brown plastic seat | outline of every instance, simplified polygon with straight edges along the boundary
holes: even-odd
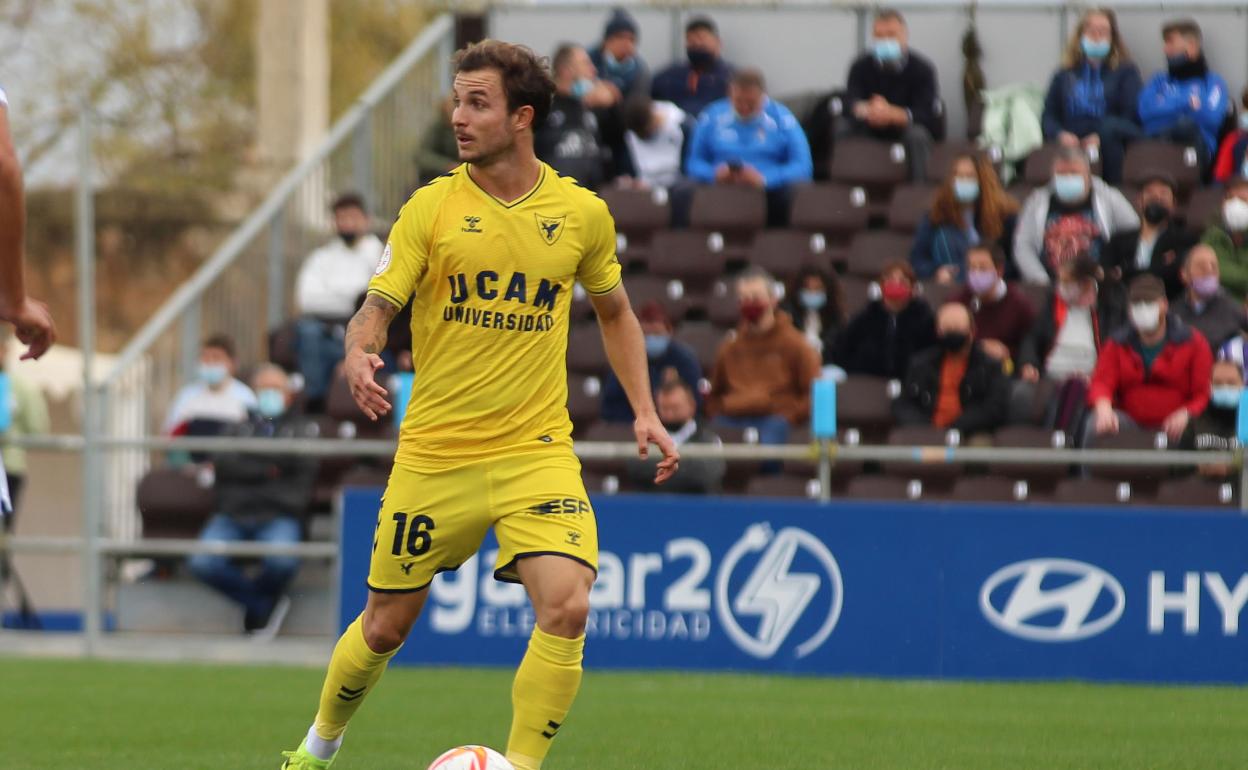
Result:
[[[825,236],[800,230],[782,230],[774,229],[761,231],[756,235],[750,249],[748,261],[752,265],[763,268],[779,280],[788,281],[796,277],[802,267],[815,266],[825,271],[831,270],[830,257]]]
[[[602,377],[607,370],[608,363],[599,328],[595,323],[581,323],[572,327],[569,334],[567,357],[568,370],[572,373]]]
[[[1060,481],[1056,486],[1051,498],[1055,503],[1070,505],[1103,505],[1124,506],[1132,503],[1132,489],[1130,483],[1101,478],[1083,479],[1071,478]]]
[[[601,392],[602,384],[599,376],[593,375],[571,374],[568,381],[568,399],[567,408],[575,430],[578,435],[583,434],[588,427],[599,418],[601,411]]]
[[[1203,187],[1193,191],[1184,210],[1184,221],[1189,229],[1199,232],[1211,224],[1220,224],[1222,220],[1222,209],[1224,198],[1224,192],[1221,188],[1213,187]]]
[[[715,283],[708,296],[706,307],[707,316],[711,323],[722,329],[730,329],[735,328],[739,320],[739,303],[733,286],[725,281]]]
[[[709,377],[716,355],[726,336],[724,330],[718,328],[709,322],[686,322],[679,327],[674,336],[675,340],[688,346],[693,350],[702,368],[704,377]],[[698,383],[689,383],[695,387]]]
[[[904,145],[865,137],[845,137],[838,139],[833,152],[830,175],[833,181],[851,185],[860,185],[868,189],[868,194],[878,191],[884,192],[883,200],[888,197],[887,192],[909,179],[909,167]]]
[[[595,423],[587,429],[578,441],[595,442],[636,442],[631,423],[600,422]],[[621,479],[625,476],[626,458],[612,459],[582,458],[582,464],[586,471],[602,474],[614,475]]]
[[[1238,514],[1239,489],[1235,482],[1224,480],[1211,480],[1196,475],[1183,479],[1167,480],[1161,484],[1153,499],[1154,504],[1163,506],[1190,509],[1207,509],[1214,508]]]
[[[697,187],[694,191],[689,225],[694,229],[708,232],[714,231],[734,240],[747,240],[764,227],[766,222],[766,199],[764,190],[751,187],[736,185],[708,185]]]
[[[865,190],[860,187],[834,183],[803,185],[794,189],[790,217],[790,227],[794,229],[820,233],[829,239],[845,242],[854,234],[867,228],[869,215]]]
[[[893,421],[891,387],[888,379],[866,375],[850,375],[836,388],[838,431],[847,428],[855,428],[867,432],[876,432],[891,426]]]
[[[686,286],[708,286],[725,273],[725,255],[721,241],[703,232],[688,230],[669,230],[656,233],[651,245],[650,274],[658,277],[681,280]],[[719,250],[713,247],[719,243]]]
[[[629,275],[623,280],[633,308],[640,308],[653,300],[662,305],[671,319],[675,322],[684,318],[692,305],[681,280],[646,274]]]
[[[925,456],[931,455],[929,462],[895,460],[882,463],[883,471],[889,475],[923,481],[925,486],[948,489],[965,470],[964,463],[943,462],[943,449],[957,444],[956,434],[945,429],[927,425],[895,426],[889,433],[887,445],[897,447],[923,447]]]
[[[855,236],[850,245],[847,263],[847,274],[870,278],[876,278],[885,264],[897,260],[908,261],[913,238],[907,234],[888,231],[864,231]]]
[[[819,481],[809,476],[786,474],[758,476],[751,479],[747,487],[747,494],[754,497],[818,499],[819,493]]]
[[[1052,163],[1059,147],[1055,142],[1043,146],[1032,152],[1027,158],[1024,164],[1023,182],[1032,187],[1041,187],[1049,184],[1052,176]],[[1095,176],[1100,176],[1102,172],[1102,164],[1099,157],[1091,163],[1091,173]]]
[[[1067,438],[1064,433],[1033,425],[1012,425],[1000,429],[993,435],[993,446],[1000,447],[1038,449],[1059,449],[1067,447]],[[1027,480],[1032,486],[1051,489],[1056,482],[1070,475],[1070,464],[1045,464],[1011,463],[1006,460],[989,464],[989,471],[992,475],[1003,478]]]
[[[1128,428],[1124,426],[1115,434],[1094,437],[1090,447],[1099,450],[1133,450],[1156,451],[1161,459],[1168,444],[1165,434],[1150,429]],[[1116,465],[1112,466],[1094,465],[1089,468],[1092,477],[1131,482],[1133,487],[1141,487],[1137,492],[1146,493],[1154,489],[1169,476],[1169,468],[1164,465]]]
[[[848,499],[902,501],[923,499],[925,490],[921,481],[892,476],[870,475],[863,475],[851,480],[845,488],[843,497]]]
[[[926,184],[904,184],[895,189],[889,205],[888,216],[889,228],[894,231],[909,234],[915,233],[923,217],[929,212],[936,189],[936,185]]]
[[[626,266],[638,262],[648,262],[649,246],[654,233],[668,227],[671,221],[670,206],[666,192],[614,188],[610,187],[599,192],[614,218],[617,234],[624,236],[620,242],[619,257]]]
[[[1174,179],[1179,188],[1179,198],[1185,200],[1201,181],[1201,173],[1196,148],[1169,142],[1145,139],[1135,141],[1127,146],[1123,169],[1123,181],[1125,185],[1140,187],[1154,173],[1165,173]]]
[[[961,155],[972,154],[986,158],[992,163],[999,176],[1003,159],[1000,149],[995,147],[986,149],[978,147],[974,142],[957,141],[948,141],[933,144],[930,148],[926,167],[927,179],[933,182],[941,182],[949,175],[954,159]]]
[[[921,282],[922,296],[931,307],[935,311],[948,302],[952,301],[963,288],[963,284],[957,282],[941,284],[933,280]]]
[[[296,327],[297,320],[289,320],[272,330],[269,335],[268,342],[268,360],[278,365],[288,372],[294,372],[298,370],[297,342],[298,338]]]
[[[961,502],[982,502],[1007,503],[1026,502],[1029,495],[1029,483],[1002,476],[968,476],[956,480],[947,498]]]
[[[840,278],[845,300],[847,317],[851,318],[859,312],[871,301],[879,298],[879,287],[874,279],[859,276],[845,275]]]
[[[140,480],[136,492],[136,502],[143,525],[143,536],[151,538],[196,538],[209,517],[215,512],[216,494],[212,488],[201,486],[196,475],[177,468],[157,468],[150,471]]]

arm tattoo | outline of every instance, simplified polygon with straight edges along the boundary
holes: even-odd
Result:
[[[370,294],[366,298],[363,305],[352,318],[348,325],[345,337],[345,349],[348,353],[357,347],[369,354],[378,354],[385,347],[389,325],[400,310],[388,301],[378,296]]]

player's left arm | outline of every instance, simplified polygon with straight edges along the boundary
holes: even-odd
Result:
[[[651,442],[658,446],[663,456],[658,465],[655,482],[660,485],[676,472],[679,462],[679,452],[657,416],[651,389],[643,336],[639,322],[631,307],[623,284],[617,284],[614,289],[602,294],[591,294],[590,298],[597,314],[608,359],[627,396],[635,415],[634,429],[638,444],[639,457],[646,460]]]

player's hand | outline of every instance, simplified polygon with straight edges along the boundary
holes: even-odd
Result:
[[[51,346],[57,338],[55,324],[45,303],[27,296],[23,305],[14,313],[5,313],[0,318],[13,324],[17,339],[28,347],[27,351],[21,356],[21,360],[31,360],[40,358]]]
[[[386,389],[376,382],[375,373],[385,365],[380,356],[355,349],[347,356],[343,366],[354,401],[370,420],[376,421],[390,412],[391,408]]]
[[[649,443],[655,443],[664,457],[658,464],[655,479],[655,484],[662,484],[677,471],[679,463],[679,453],[673,441],[656,416],[653,414],[635,419],[634,429],[638,444],[638,457],[645,461],[649,454]]]

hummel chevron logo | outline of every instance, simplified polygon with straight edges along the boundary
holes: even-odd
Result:
[[[363,687],[353,690],[344,686],[342,686],[337,694],[337,697],[344,702],[352,702],[362,697],[366,688],[367,687]]]

